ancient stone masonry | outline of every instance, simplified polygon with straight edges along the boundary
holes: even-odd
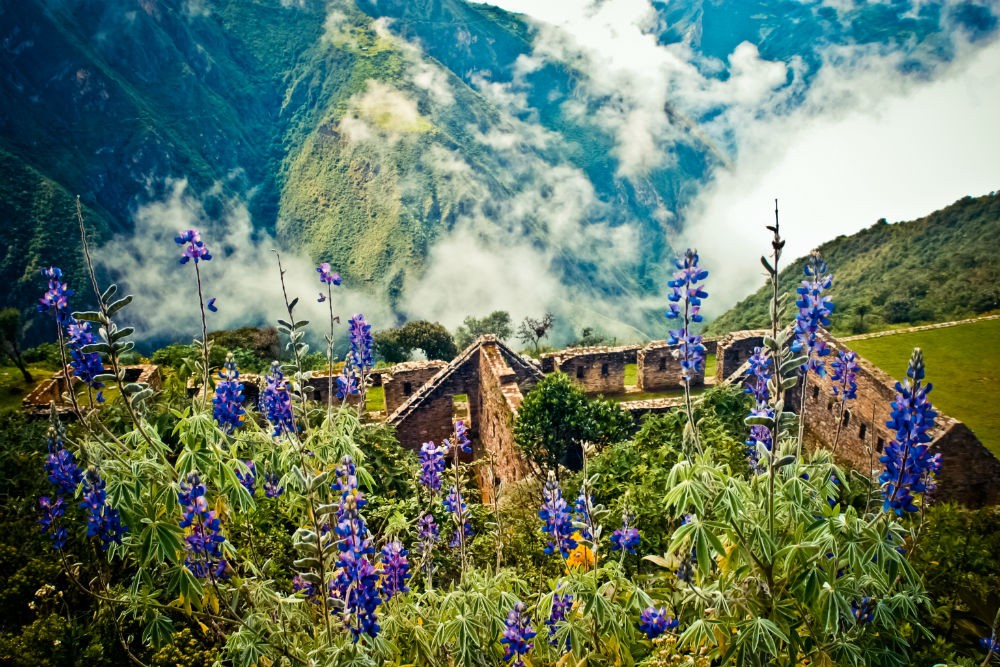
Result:
[[[423,386],[428,381],[448,364],[438,360],[423,362],[410,362],[398,364],[382,371],[382,384],[385,394],[386,413],[390,415]]]
[[[753,353],[754,348],[763,346],[763,337],[769,333],[763,330],[752,330],[729,333],[719,338],[716,344],[716,352],[717,356],[715,377],[717,384],[724,384],[737,374]]]
[[[895,434],[886,426],[895,398],[895,379],[859,356],[857,399],[850,402],[842,415],[839,402],[834,398],[829,373],[824,379],[810,373],[803,409],[809,442],[834,451],[837,458],[857,470],[865,472],[880,470],[879,456]],[[937,426],[932,433],[931,451],[941,451],[943,461],[934,498],[959,502],[974,507],[1000,503],[1000,462],[976,437],[966,425],[938,411]],[[848,347],[825,333],[821,336],[831,350],[831,360],[839,349]],[[791,407],[798,409],[802,383],[788,392],[787,399]],[[904,372],[907,359],[900,360],[900,370]],[[933,384],[933,366],[927,375]],[[933,403],[933,390],[929,397]]]
[[[542,371],[546,373],[557,371],[565,373],[572,379],[587,393],[619,394],[625,391],[625,365],[636,363],[641,346],[632,346],[609,347],[569,348],[556,352],[542,355]]]
[[[22,400],[22,408],[29,415],[39,417],[48,417],[50,413],[50,404],[54,402],[58,413],[67,416],[72,414],[72,404],[64,399],[64,395],[71,385],[76,391],[81,384],[79,380],[72,376],[72,369],[68,367],[63,371],[55,373],[51,379],[42,382]],[[162,385],[162,377],[158,366],[150,364],[140,364],[124,367],[124,382],[129,383],[137,382],[148,384],[154,391],[160,389]]]
[[[656,341],[640,349],[637,354],[637,386],[640,391],[653,391],[678,388],[682,387],[682,369],[680,364],[673,354],[675,348],[664,341]],[[700,371],[695,377],[692,386],[704,384],[704,371]]]
[[[543,377],[538,367],[514,352],[493,336],[482,336],[437,373],[389,415],[387,422],[396,428],[397,437],[402,446],[417,451],[423,442],[434,441],[438,443],[452,435],[456,396],[467,395],[469,410],[469,433],[474,449],[471,459],[477,460],[477,472],[481,491],[488,500],[495,485],[518,480],[527,475],[527,465],[514,443],[512,427],[523,396]]]

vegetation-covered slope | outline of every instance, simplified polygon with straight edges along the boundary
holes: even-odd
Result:
[[[822,245],[818,249],[834,277],[831,294],[836,305],[831,327],[837,333],[858,333],[870,329],[963,318],[1000,308],[1000,206],[1000,195],[992,193],[981,197],[966,197],[943,209],[915,221],[888,224],[884,219],[857,234],[839,237]],[[768,290],[764,287],[712,322],[706,330],[712,334],[749,328],[763,328],[768,322],[767,306]],[[801,258],[781,272],[781,291],[793,293],[802,279],[805,258]]]

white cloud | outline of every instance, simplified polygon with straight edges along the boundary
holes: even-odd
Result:
[[[213,259],[199,264],[205,299],[216,297],[217,313],[207,313],[208,331],[251,325],[273,324],[277,318],[286,318],[275,249],[281,252],[289,298],[301,298],[295,314],[314,323],[309,336],[315,343],[322,340],[328,308],[316,302],[321,285],[311,259],[281,248],[272,237],[253,231],[246,207],[239,202],[231,202],[221,219],[212,219],[184,180],[172,182],[169,196],[141,207],[135,212],[135,234],[116,237],[95,251],[95,261],[114,276],[121,276],[121,287],[136,297],[125,313],[128,324],[136,326],[139,340],[158,337],[180,340],[202,336],[194,265],[178,263],[182,249],[173,239],[182,229],[199,229]],[[389,326],[395,321],[385,306],[364,293],[339,286],[334,293],[334,307],[344,323],[355,312],[363,312],[376,329]]]
[[[733,170],[721,170],[692,206],[684,235],[675,241],[675,247],[698,246],[705,264],[713,268],[715,290],[709,312],[719,312],[763,282],[753,258],[768,250],[768,233],[762,228],[773,221],[773,199],[778,198],[789,260],[838,235],[856,232],[883,217],[891,221],[916,219],[967,195],[980,195],[1000,188],[1000,125],[995,121],[1000,102],[1000,41],[960,59],[937,80],[919,85],[905,85],[890,61],[867,65],[863,70],[822,70],[804,106],[794,113],[744,128],[739,137],[740,157]]]

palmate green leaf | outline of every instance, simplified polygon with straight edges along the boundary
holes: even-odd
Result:
[[[680,512],[686,512],[693,511],[700,514],[704,512],[708,488],[699,480],[689,478],[676,483],[667,493],[664,497],[664,504],[667,508]]]
[[[825,634],[836,637],[839,633],[842,621],[853,625],[854,618],[849,601],[843,596],[838,588],[825,585],[819,589],[817,606],[819,610],[818,618],[823,623]]]
[[[760,655],[766,651],[766,656],[775,657],[779,651],[779,643],[787,644],[789,640],[786,634],[771,620],[761,617],[756,617],[742,623],[738,624],[739,633],[736,637],[736,643],[746,647],[756,655],[758,660],[764,656]],[[766,660],[759,661],[766,664]]]
[[[154,519],[145,519],[140,533],[139,540],[141,552],[141,562],[145,565],[167,562],[176,563],[178,559],[178,555],[183,549],[183,531],[176,522]]]
[[[183,599],[185,604],[200,610],[202,598],[204,594],[204,584],[183,564],[178,564],[168,569],[167,576],[169,593]]]
[[[143,620],[142,641],[144,645],[158,648],[167,645],[172,641],[172,637],[175,630],[173,622],[169,617],[155,611],[149,611]]]

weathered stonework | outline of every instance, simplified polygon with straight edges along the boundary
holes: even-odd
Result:
[[[874,469],[875,476],[882,467],[878,459],[895,434],[886,425],[891,413],[891,402],[895,400],[895,379],[859,356],[857,378],[857,399],[850,401],[842,416],[839,402],[834,398],[829,373],[822,379],[811,373],[808,380],[803,412],[809,442],[834,451],[837,458],[855,469],[866,473]],[[943,462],[933,499],[955,501],[974,507],[1000,503],[1000,462],[962,422],[939,413],[932,435],[931,451],[941,451]],[[834,359],[838,349],[850,349],[824,332],[821,336],[831,351],[826,360]],[[798,410],[802,383],[786,394],[789,406]],[[901,370],[905,365],[907,360],[901,360]],[[929,397],[933,403],[933,391]]]
[[[79,380],[72,376],[72,368],[68,367],[63,371],[55,373],[52,378],[39,384],[35,389],[22,399],[22,408],[28,415],[45,417],[49,415],[51,403],[55,403],[57,412],[61,415],[72,415],[72,406],[70,402],[64,400],[64,395],[72,385],[74,392],[80,384]],[[162,377],[158,365],[146,364],[138,364],[123,367],[124,381],[128,383],[146,383],[155,391],[162,387]],[[81,404],[81,408],[90,408]]]
[[[443,368],[391,413],[387,422],[395,427],[398,440],[406,448],[418,450],[422,443],[431,440],[439,443],[452,435],[456,395],[467,395],[469,419],[468,434],[473,443],[473,455],[462,458],[476,461],[481,492],[488,498],[496,484],[508,483],[522,478],[528,471],[514,443],[512,431],[514,418],[523,396],[543,377],[539,368],[513,351],[493,336],[483,336]]]
[[[733,332],[720,337],[717,341],[716,372],[715,376],[717,384],[725,384],[747,361],[753,353],[754,348],[763,345],[763,338],[768,332],[761,330]]]
[[[617,394],[625,392],[624,376],[626,364],[637,363],[637,356],[641,346],[609,347],[569,348],[553,353],[542,355],[542,372],[560,371],[566,374],[587,393]]]
[[[386,414],[392,414],[411,396],[417,392],[420,388],[443,368],[447,366],[447,362],[436,360],[421,362],[406,362],[384,369],[381,374],[382,385],[385,393]]]
[[[670,346],[664,341],[655,341],[640,349],[637,354],[637,386],[640,391],[653,391],[679,388],[683,386],[682,380],[683,370],[679,362],[674,356],[674,346]],[[697,372],[691,386],[697,386],[704,383],[704,370]]]

